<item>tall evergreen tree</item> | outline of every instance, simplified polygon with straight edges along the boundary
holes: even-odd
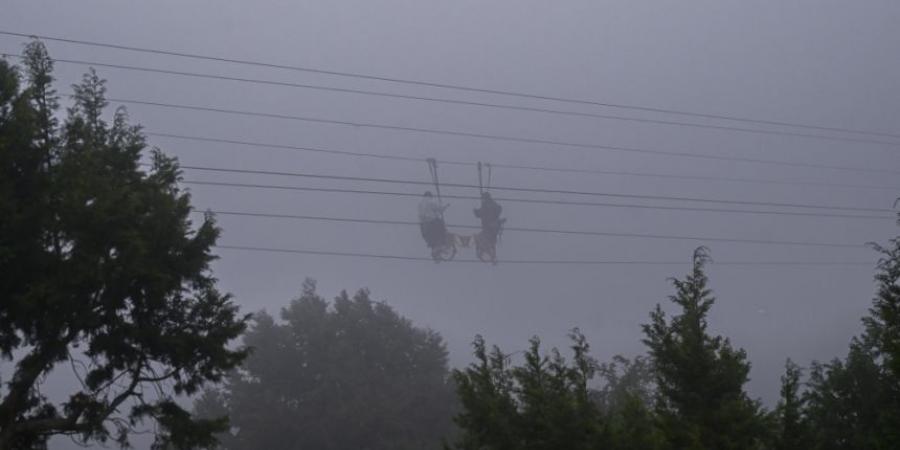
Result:
[[[886,247],[875,245],[876,250],[882,254],[876,276],[877,294],[873,301],[868,316],[863,319],[865,330],[863,337],[863,342],[872,349],[877,357],[881,360],[886,371],[885,375],[895,394],[900,394],[900,238],[891,239],[890,245]]]
[[[522,448],[546,450],[564,448],[575,450],[598,448],[602,431],[599,410],[593,402],[588,387],[588,382],[594,375],[596,364],[588,355],[588,345],[583,336],[576,330],[572,335],[573,364],[569,365],[556,349],[551,350],[549,357],[540,354],[540,342],[536,337],[531,340],[529,349],[524,353],[524,365],[512,369],[519,408],[519,420],[523,425],[517,433],[525,444]]]
[[[704,267],[708,259],[706,249],[701,247],[694,252],[692,272],[684,280],[672,279],[677,292],[669,299],[681,309],[680,313],[669,320],[659,304],[651,314],[651,322],[643,326],[645,338],[656,371],[657,405],[661,428],[670,447],[676,449],[754,449],[760,444],[764,430],[758,403],[748,398],[742,387],[748,380],[750,365],[743,350],[733,348],[727,338],[710,335],[707,330],[707,315],[715,300],[711,295]]]
[[[125,446],[135,423],[154,420],[158,426],[156,445],[188,448],[212,444],[211,433],[224,425],[217,421],[193,421],[174,399],[175,395],[195,393],[205,382],[217,380],[240,362],[245,353],[228,345],[246,326],[229,296],[219,292],[209,267],[219,231],[210,216],[194,227],[189,196],[178,188],[179,171],[176,161],[154,150],[150,170],[143,171],[138,164],[148,147],[139,127],[130,125],[124,110],[117,111],[111,124],[103,122],[104,82],[92,72],[75,89],[75,100],[61,128],[55,116],[58,102],[52,87],[52,62],[42,44],[34,42],[24,50],[27,85],[23,90],[18,72],[3,60],[0,66],[0,358],[12,362],[10,372],[4,371],[0,393],[0,448],[43,449],[49,436],[65,434],[86,442],[114,440]],[[79,387],[58,404],[41,394],[41,382],[54,367],[69,371]]]
[[[454,370],[453,374],[460,403],[461,410],[454,420],[462,431],[456,448],[462,450],[515,450],[519,448],[518,419],[517,403],[514,397],[514,382],[506,355],[496,346],[489,352],[482,337],[477,335],[473,344],[476,361],[463,371]]]
[[[781,378],[781,384],[780,399],[775,411],[776,426],[774,439],[776,450],[787,450],[803,448],[809,445],[809,435],[807,431],[807,425],[805,416],[805,399],[800,391],[801,385],[800,378],[802,374],[800,367],[788,359],[785,365],[785,373]]]
[[[513,368],[507,364],[507,357],[496,347],[488,354],[483,340],[479,337],[475,340],[475,354],[477,361],[465,370],[454,372],[462,409],[456,420],[461,430],[461,436],[455,447],[460,450],[504,450],[605,449],[608,442],[599,408],[593,400],[588,385],[596,370],[596,364],[588,353],[589,347],[583,335],[575,329],[571,335],[573,359],[570,364],[554,348],[549,356],[541,355],[540,342],[536,337],[532,339],[528,350],[524,352],[524,364]]]
[[[894,238],[887,247],[873,245],[882,255],[875,278],[878,291],[867,316],[863,318],[864,334],[851,342],[849,353],[845,360],[836,359],[827,364],[815,364],[812,371],[808,396],[810,421],[817,449],[900,449],[900,396],[900,238]]]
[[[884,450],[898,447],[884,444],[888,432],[896,434],[896,422],[887,424],[884,420],[886,394],[880,369],[871,352],[857,341],[852,344],[846,360],[836,359],[826,364],[814,363],[810,372],[809,388],[806,398],[808,405],[807,410],[812,436],[807,448],[820,450],[861,450],[865,449]]]

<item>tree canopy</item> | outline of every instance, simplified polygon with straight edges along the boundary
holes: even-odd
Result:
[[[900,239],[893,239],[888,246],[873,246],[882,255],[875,278],[877,291],[868,315],[863,318],[864,332],[851,342],[848,354],[844,359],[836,358],[827,363],[813,363],[808,390],[805,394],[805,421],[813,434],[811,449],[887,449],[900,448],[900,373],[898,365],[900,358]]]
[[[541,354],[539,338],[533,338],[520,366],[510,366],[509,357],[496,347],[489,351],[481,337],[477,337],[474,343],[475,362],[466,369],[454,371],[462,410],[455,419],[462,432],[455,447],[460,450],[505,450],[600,449],[605,448],[606,439],[598,405],[593,400],[588,384],[595,375],[597,364],[589,355],[589,346],[584,337],[577,329],[571,333],[573,358],[571,362],[566,361],[556,349],[551,350],[550,355]]]
[[[257,314],[252,327],[244,337],[244,343],[254,349],[242,369],[231,376],[221,390],[206,392],[196,405],[196,414],[206,417],[229,416],[234,431],[221,435],[222,448],[231,450],[312,448],[325,450],[357,448],[374,450],[439,448],[442,438],[450,435],[452,427],[453,392],[447,366],[447,353],[442,339],[436,332],[416,327],[384,303],[372,301],[368,291],[362,290],[351,297],[344,291],[330,303],[316,293],[315,284],[307,279],[301,296],[281,311],[281,323],[264,312]]]
[[[26,47],[24,73],[0,59],[0,315],[0,357],[14,366],[4,371],[0,393],[0,448],[43,448],[51,435],[69,435],[86,442],[114,440],[124,445],[133,429],[148,421],[157,424],[157,446],[189,448],[211,444],[211,433],[224,425],[217,421],[195,421],[175,400],[175,395],[196,393],[206,382],[216,381],[241,362],[245,351],[228,346],[246,327],[230,296],[219,291],[209,266],[219,230],[209,215],[199,223],[192,222],[190,196],[179,188],[178,163],[157,150],[150,151],[139,126],[131,125],[124,109],[116,110],[109,124],[105,119],[105,83],[92,69],[74,89],[73,103],[61,124],[57,117],[59,101],[53,87],[52,62],[42,44],[34,41]],[[68,370],[78,386],[66,399],[55,403],[41,393],[41,382],[51,370]]]
[[[618,356],[611,363],[599,365],[588,355],[588,344],[579,332],[572,333],[573,362],[567,363],[555,349],[547,356],[540,355],[538,338],[534,338],[521,366],[511,367],[508,356],[495,347],[489,352],[481,338],[475,340],[475,363],[463,371],[455,371],[462,411],[456,418],[463,434],[457,446],[459,450],[552,449],[758,449],[767,444],[765,417],[757,401],[749,399],[743,388],[748,378],[749,366],[744,351],[734,349],[726,338],[707,333],[707,314],[714,303],[704,270],[707,259],[706,250],[700,247],[694,255],[692,272],[683,280],[674,279],[675,293],[669,299],[682,310],[670,320],[659,305],[651,315],[651,322],[643,326],[650,355],[629,360]],[[598,372],[606,383],[592,389],[589,383]]]
[[[669,319],[659,304],[651,314],[651,322],[643,326],[650,355],[655,368],[657,389],[656,409],[664,435],[671,448],[684,449],[754,449],[762,439],[764,430],[758,403],[749,399],[742,388],[747,381],[750,368],[746,353],[740,349],[734,349],[727,338],[708,334],[707,315],[714,302],[704,269],[708,257],[705,249],[701,247],[694,254],[692,271],[684,280],[672,279],[676,292],[669,300],[680,308],[681,312]]]
[[[774,427],[772,439],[775,450],[787,450],[801,448],[808,445],[810,441],[810,435],[807,429],[807,423],[805,416],[806,399],[801,395],[801,383],[802,369],[789,359],[785,363],[785,373],[781,378],[782,386],[780,392],[780,399],[774,412]]]

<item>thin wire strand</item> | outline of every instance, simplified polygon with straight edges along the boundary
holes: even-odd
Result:
[[[492,186],[490,190],[499,191],[539,193],[633,199],[689,202],[736,205],[815,209],[843,211],[872,212],[893,213],[891,208],[870,208],[834,205],[815,205],[811,204],[722,199],[634,194],[609,193],[588,191],[496,186]],[[431,182],[388,178],[345,176],[281,171],[223,168],[189,165],[179,165],[182,169],[213,172],[295,177],[302,178],[368,182],[376,183],[430,186]],[[443,182],[440,186],[470,189],[480,189],[477,185]]]
[[[582,206],[675,211],[688,211],[718,213],[726,213],[762,215],[844,218],[849,219],[872,220],[892,220],[893,216],[858,215],[784,211],[754,210],[667,206],[626,204],[594,202],[532,199],[504,198],[495,198],[499,201],[521,203],[558,205],[567,206]],[[183,184],[258,189],[284,190],[314,192],[322,192],[387,196],[421,197],[421,194],[416,193],[330,188],[308,187],[281,185],[223,182],[195,180],[182,180]],[[444,195],[445,198],[472,200],[477,200],[481,197],[450,195]]]
[[[620,109],[678,115],[783,127],[801,128],[806,129],[863,135],[900,138],[900,134],[840,127],[814,125],[794,122],[749,118],[732,115],[704,113],[666,108],[650,107],[553,96],[514,91],[473,87],[456,84],[432,82],[341,71],[322,69],[233,58],[220,57],[184,52],[155,49],[44,35],[22,33],[0,30],[0,35],[39,39],[49,41],[88,46],[110,48],[128,51],[238,64],[344,77],[455,90],[575,104],[588,105]]]
[[[879,190],[900,192],[900,187],[818,182],[743,178],[735,177],[724,177],[697,175],[688,175],[642,172],[602,170],[505,164],[491,162],[491,167],[524,171],[540,171],[566,173],[576,173],[592,175],[609,175],[709,181],[762,184],[773,184]],[[181,140],[230,144],[251,147],[266,148],[306,152],[332,154],[350,157],[358,157],[422,163],[426,161],[427,157],[409,157],[313,147],[258,142],[208,137],[155,132],[144,132],[144,135]],[[440,159],[440,164],[472,167],[476,167],[478,163],[453,160]],[[839,170],[846,168],[832,167]]]
[[[504,232],[544,233],[551,234],[605,237],[621,237],[630,238],[693,241],[708,242],[721,242],[760,245],[783,245],[813,247],[846,248],[864,249],[869,247],[863,244],[817,242],[731,238],[672,235],[614,232],[566,230],[543,228],[535,228],[503,226]],[[216,215],[245,217],[334,222],[384,225],[419,226],[418,222],[408,221],[346,218],[322,216],[264,213],[213,209],[203,210],[196,208],[195,213],[212,213]],[[459,229],[480,229],[481,227],[473,225],[448,224],[448,228]]]
[[[412,261],[434,261],[430,258],[409,256],[368,253],[325,251],[317,250],[231,245],[214,245],[220,249],[248,251],[329,256]],[[556,265],[690,265],[691,261],[662,261],[640,260],[551,260],[535,259],[533,260],[497,260],[501,264]],[[711,265],[724,266],[870,266],[875,266],[874,262],[807,261],[806,261],[712,261]],[[453,259],[444,263],[471,263],[486,264],[478,259]]]
[[[849,171],[899,175],[900,171],[885,169],[844,167],[749,158],[647,149],[642,148],[580,143],[503,135],[498,135],[428,128],[412,127],[349,121],[303,116],[238,110],[222,108],[167,103],[118,98],[107,98],[112,102],[176,109],[219,113],[233,115],[268,118],[355,127],[381,129],[396,131],[443,135],[492,140],[575,148],[646,154],[661,156],[678,157],[722,161],[733,161],[758,164],[833,169]]]
[[[268,80],[165,69],[59,58],[53,58],[54,62],[78,65],[109,68],[122,70],[161,74],[195,78],[209,79],[283,87],[314,90],[400,99],[486,108],[542,113],[547,114],[662,125],[768,135],[795,137],[833,141],[873,144],[892,146],[900,146],[900,142],[892,142],[872,139],[854,138],[785,131],[757,129],[644,118],[561,110],[546,108],[511,105],[401,94],[360,89],[343,88],[319,85]],[[0,55],[23,59],[25,56],[9,53],[0,53]]]

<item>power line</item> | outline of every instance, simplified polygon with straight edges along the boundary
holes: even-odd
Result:
[[[761,184],[775,184],[845,188],[900,191],[899,187],[806,181],[760,179],[750,178],[671,174],[644,172],[620,171],[537,166],[496,163],[491,162],[491,167],[515,170],[589,174],[594,175],[612,175],[657,178]],[[144,132],[144,135],[182,140],[231,144],[244,146],[341,155],[345,156],[413,162],[418,164],[425,162],[426,158],[400,156],[313,147],[258,142],[198,136],[192,136],[168,133],[150,132]],[[478,163],[453,160],[440,159],[441,164],[472,167],[476,167]],[[836,166],[826,166],[831,169],[842,170],[847,168]]]
[[[80,45],[109,48],[128,51],[155,54],[263,67],[352,78],[421,86],[532,99],[612,108],[714,119],[774,126],[788,127],[862,135],[900,138],[898,134],[838,127],[823,126],[791,122],[748,118],[730,115],[703,113],[674,109],[640,106],[552,96],[514,91],[473,87],[455,84],[424,81],[340,71],[240,59],[148,48],[34,34],[20,33],[0,30],[0,35],[30,38]]]
[[[630,147],[590,144],[502,135],[498,135],[428,128],[402,126],[349,121],[305,116],[238,110],[221,108],[117,98],[108,98],[109,101],[166,108],[220,113],[234,115],[269,118],[365,128],[385,129],[394,131],[411,132],[472,138],[576,148],[647,154],[659,156],[681,157],[722,161],[733,161],[759,164],[832,169],[859,172],[866,172],[899,175],[900,171],[884,169],[840,167],[806,163],[800,163],[750,158],[667,151]]]
[[[106,63],[58,58],[53,58],[54,62],[116,69],[187,77],[228,81],[304,89],[421,101],[498,109],[543,113],[548,114],[664,125],[770,135],[797,137],[835,141],[875,144],[893,146],[900,146],[900,142],[891,142],[879,140],[843,137],[785,131],[769,130],[684,122],[572,111],[568,111],[545,108],[490,103],[401,94],[377,91],[288,82],[284,82],[251,78],[154,68],[120,64]],[[18,54],[0,53],[0,55],[21,58],[25,58]]]
[[[816,247],[849,248],[864,249],[865,245],[857,244],[778,240],[727,238],[676,235],[591,231],[566,230],[542,228],[508,227],[504,226],[504,232],[516,232],[608,237],[618,237],[648,239],[677,240],[684,240],[706,242],[722,242],[761,245],[782,245]],[[343,223],[350,223],[411,226],[418,227],[420,223],[411,221],[347,218],[322,216],[283,214],[220,210],[206,210],[194,209],[198,213],[208,212],[218,215],[245,217],[334,222]],[[448,228],[459,229],[480,229],[480,226],[453,224],[448,224]]]
[[[420,163],[426,162],[426,158],[409,157],[342,150],[332,149],[324,149],[319,147],[315,147],[268,143],[264,143],[230,139],[183,135],[178,134],[154,132],[143,132],[146,136],[151,136],[193,141],[231,144],[254,147],[268,148],[340,155],[345,156],[360,157]],[[469,166],[476,166],[476,163],[457,161],[450,161],[441,159],[441,164],[447,164]],[[495,168],[501,165],[492,164]]]
[[[533,199],[503,198],[495,198],[499,201],[519,203],[561,205],[639,209],[679,211],[686,211],[767,215],[815,217],[824,217],[871,220],[879,220],[894,219],[892,216],[861,215],[786,211],[752,210],[672,206],[644,205],[596,202]],[[283,185],[241,183],[188,180],[183,180],[183,184],[243,188],[338,193],[365,195],[411,197],[420,198],[421,194],[415,193],[332,188],[306,187]],[[471,200],[478,200],[480,197],[451,195],[443,195],[444,198]]]
[[[870,208],[830,205],[816,205],[797,203],[791,203],[720,199],[634,194],[609,193],[584,191],[515,187],[491,186],[491,190],[500,191],[542,193],[619,198],[649,200],[676,201],[753,206],[765,206],[789,208],[798,208],[847,211],[892,213],[893,210],[885,208]],[[224,168],[188,165],[179,165],[183,169],[224,173],[231,173],[279,176],[347,181],[354,181],[395,184],[430,186],[431,182],[385,178],[349,176],[277,171]],[[477,185],[443,182],[442,186],[459,188],[480,189]]]
[[[344,252],[248,246],[226,245],[215,245],[216,248],[232,250],[312,255],[321,256],[328,256],[411,261],[432,261],[432,258],[397,255],[350,252]],[[498,262],[504,264],[553,265],[690,265],[691,261],[662,261],[640,260],[549,260],[536,259],[532,260],[499,260]],[[712,261],[712,265],[733,266],[875,266],[872,262],[794,261]],[[484,262],[474,259],[456,259],[444,262],[451,263],[474,263],[485,264]]]

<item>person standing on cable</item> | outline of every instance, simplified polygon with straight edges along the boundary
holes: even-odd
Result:
[[[491,246],[495,245],[503,222],[506,222],[500,218],[502,208],[491,196],[489,192],[483,192],[481,195],[481,204],[480,208],[474,209],[475,216],[481,220],[482,231],[482,235],[487,238]]]
[[[421,233],[429,248],[433,249],[441,245],[447,233],[443,217],[443,212],[450,205],[444,205],[434,197],[430,191],[426,191],[423,196],[418,207],[418,211]]]

